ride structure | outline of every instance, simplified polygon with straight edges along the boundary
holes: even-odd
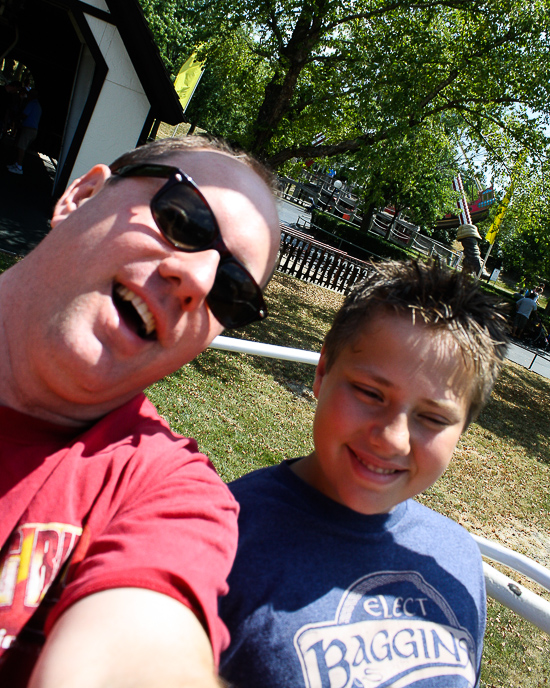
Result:
[[[464,189],[460,173],[453,179],[453,189],[460,194],[457,203],[459,210],[458,216],[459,224],[457,232],[457,240],[462,243],[464,251],[463,270],[477,275],[483,273],[481,256],[478,243],[482,238],[478,231],[477,226],[473,224]]]

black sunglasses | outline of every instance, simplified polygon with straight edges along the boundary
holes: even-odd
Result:
[[[213,286],[206,298],[207,305],[216,319],[227,329],[237,328],[267,317],[267,308],[260,287],[246,268],[233,256],[224,243],[217,221],[208,203],[192,178],[176,167],[152,163],[144,163],[125,166],[112,172],[119,177],[143,177],[168,178],[167,182],[153,197],[150,203],[151,212],[157,226],[165,239],[178,250],[191,253],[214,249],[221,255]]]

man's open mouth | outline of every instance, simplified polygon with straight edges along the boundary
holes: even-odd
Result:
[[[156,339],[156,330],[154,318],[145,302],[136,294],[126,287],[120,284],[115,284],[113,291],[113,300],[118,311],[125,324],[139,336],[145,339]]]

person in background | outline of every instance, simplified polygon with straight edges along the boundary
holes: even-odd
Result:
[[[23,163],[27,150],[37,137],[39,125],[42,113],[42,108],[38,99],[38,93],[36,89],[32,89],[28,92],[21,116],[21,123],[17,139],[16,146],[17,150],[16,155],[16,161],[12,164],[7,166],[8,171],[14,174],[23,175]]]
[[[530,317],[531,313],[537,310],[537,295],[533,290],[525,296],[519,299],[516,303],[516,312],[513,323],[512,332],[512,337],[520,337],[524,330]]]
[[[0,140],[10,130],[16,118],[21,101],[20,97],[21,81],[12,81],[0,87]]]

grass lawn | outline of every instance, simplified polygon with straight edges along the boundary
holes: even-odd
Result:
[[[490,402],[479,419],[462,438],[450,468],[440,481],[418,499],[459,522],[472,532],[494,539],[550,567],[550,426],[548,408],[550,381],[508,362]],[[209,455],[224,480],[230,480],[256,468],[280,462],[283,458],[303,455],[311,450],[310,430],[314,411],[314,399],[311,389],[314,370],[312,366],[208,349],[188,366],[151,387],[147,393],[176,431],[196,437],[202,450]],[[497,603],[489,601],[482,687],[533,688],[550,684],[550,638]],[[320,352],[323,337],[343,296],[278,273],[267,291],[271,317],[240,332],[239,337]],[[510,577],[540,593],[542,589],[521,576],[501,568]]]

